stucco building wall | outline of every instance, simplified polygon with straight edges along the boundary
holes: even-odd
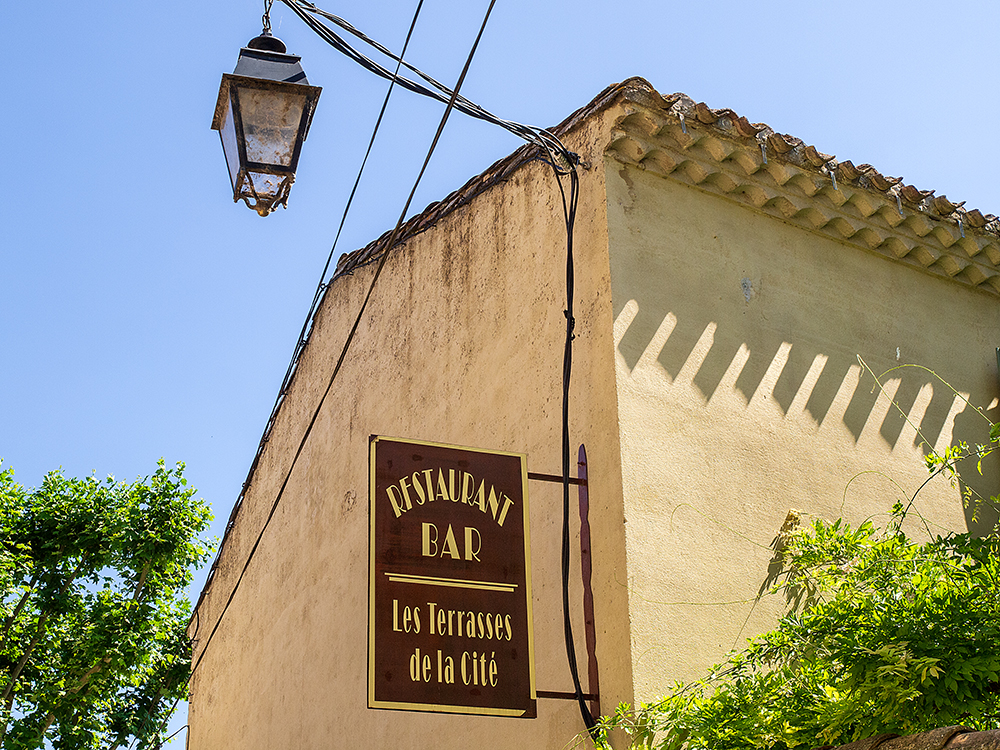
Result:
[[[633,667],[637,698],[650,698],[675,681],[695,678],[746,638],[770,627],[786,605],[783,596],[757,597],[774,582],[773,543],[792,508],[806,525],[816,519],[884,522],[889,508],[927,480],[922,444],[942,450],[958,439],[984,441],[986,422],[941,380],[985,408],[997,395],[994,354],[1000,314],[998,300],[765,215],[739,203],[610,159],[606,162],[611,276],[631,600]],[[923,488],[912,507],[909,532],[926,535],[920,515],[934,534],[970,527],[958,490],[942,477]],[[882,395],[858,356],[878,375],[909,362],[934,370],[942,380],[919,368],[896,369],[884,376]],[[991,481],[978,481],[981,490],[996,492],[995,462]],[[891,403],[890,396],[907,412],[909,423]]]
[[[470,748],[487,740],[490,747],[563,747],[582,727],[575,702],[540,698],[536,720],[367,710],[368,437],[377,434],[527,453],[529,471],[561,474],[561,381],[565,318],[565,233],[556,183],[548,167],[536,161],[392,252],[342,369],[292,473],[281,502],[238,591],[192,682],[191,748],[358,747]],[[587,444],[602,699],[631,700],[628,617],[605,210],[601,150],[607,123],[596,118],[569,136],[569,145],[598,167],[581,173],[584,185],[577,226],[577,322],[571,400],[573,445]],[[199,607],[196,662],[266,517],[369,286],[375,266],[371,264],[337,280],[326,297],[308,347],[220,561],[211,589]],[[529,482],[536,683],[539,690],[572,691],[563,638],[560,574],[561,486],[533,481]],[[586,661],[579,572],[572,575],[577,643],[586,689]],[[573,510],[573,536],[579,539],[578,516]],[[573,550],[578,572],[579,541]]]
[[[904,362],[925,365],[983,407],[997,397],[995,346],[1000,323],[1000,246],[972,213],[967,238],[951,223],[844,177],[838,187],[810,161],[832,164],[806,149],[775,152],[750,123],[660,95],[635,79],[606,92],[561,127],[562,139],[585,160],[576,232],[576,334],[570,411],[572,446],[587,445],[596,629],[602,709],[652,696],[679,680],[698,676],[736,644],[773,624],[783,602],[756,598],[777,573],[771,546],[791,508],[807,523],[814,517],[876,518],[925,479],[920,441],[939,449],[960,438],[975,439],[980,417],[928,372],[910,368],[889,373],[883,383],[911,419],[903,420],[860,367],[858,354],[879,374]],[[583,728],[575,702],[540,698],[536,720],[367,710],[368,438],[373,434],[526,453],[529,472],[560,474],[560,410],[565,294],[565,233],[557,186],[547,165],[523,160],[488,189],[475,188],[452,209],[425,212],[422,224],[390,256],[344,363],[225,616],[215,627],[277,497],[372,279],[375,265],[359,263],[332,283],[317,316],[310,340],[190,628],[195,639],[190,724],[190,748],[359,747],[563,747]],[[572,691],[562,635],[560,576],[561,486],[529,481],[536,685],[539,690]],[[922,490],[914,506],[932,530],[965,529],[969,523],[956,489],[941,481]],[[573,510],[573,604],[578,654],[586,688],[578,518]],[[984,478],[962,477],[995,494],[997,462]],[[686,105],[688,124],[675,114]]]

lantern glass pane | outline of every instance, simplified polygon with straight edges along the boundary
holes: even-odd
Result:
[[[286,193],[291,184],[291,177],[252,171],[248,171],[247,176],[257,198],[266,202],[271,202],[282,197]]]
[[[306,95],[286,90],[280,90],[249,88],[241,87],[239,91],[240,108],[248,161],[287,167],[293,167],[297,139],[304,109],[306,105]]]
[[[266,216],[280,205],[286,206],[289,191],[294,179],[293,174],[281,175],[248,170],[241,173],[235,200],[242,200],[262,216]]]
[[[220,135],[233,187],[235,192],[237,179],[240,169],[239,156],[231,99],[227,96],[225,106],[225,113],[220,130]]]

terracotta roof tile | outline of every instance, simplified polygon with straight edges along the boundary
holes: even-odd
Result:
[[[853,181],[858,179],[862,173],[859,169],[856,168],[850,160],[846,160],[837,164],[837,170],[841,177],[849,181]]]
[[[978,209],[973,209],[972,211],[966,212],[966,219],[969,224],[976,228],[982,228],[986,226],[986,219]]]
[[[706,124],[714,124],[719,120],[721,115],[712,110],[705,103],[701,102],[694,105],[695,114],[698,120]],[[719,110],[720,113],[727,111],[725,110]]]
[[[960,726],[950,726],[935,729],[927,732],[895,738],[887,741],[881,746],[881,750],[942,750],[947,747],[951,739],[958,734],[969,732],[967,728]]]
[[[994,730],[978,732],[963,726],[948,726],[913,735],[901,736],[894,734],[884,734],[850,743],[836,748],[826,745],[815,750],[1000,750],[1000,730]]]
[[[834,157],[831,155],[824,154],[817,151],[814,146],[806,146],[803,151],[804,156],[807,162],[813,166],[819,168],[833,161]]]
[[[785,136],[776,133],[772,133],[766,136],[768,145],[773,149],[776,154],[782,155],[787,153],[796,146],[802,144],[801,140],[789,136]]]
[[[890,739],[898,737],[899,735],[888,733],[868,738],[862,739],[842,746],[837,750],[873,750],[883,743]]]
[[[952,228],[936,235],[949,248],[970,229],[986,237],[963,248],[968,258],[981,257],[981,261],[996,267],[1000,258],[1000,218],[983,213],[911,185],[902,184],[902,178],[883,175],[870,164],[841,161],[794,136],[778,133],[763,123],[754,123],[728,108],[714,109],[681,93],[661,95],[644,79],[632,78],[609,87],[552,131],[563,136],[587,118],[618,102],[636,105],[618,125],[623,132],[614,137],[608,149],[624,160],[666,175],[682,175],[689,183],[714,185],[722,192],[751,196],[753,205],[770,202],[788,217],[801,216],[812,228],[822,228],[834,220],[817,207],[808,209],[759,187],[753,189],[730,176],[723,178],[703,164],[657,147],[656,141],[667,141],[682,152],[694,152],[710,160],[738,167],[745,176],[757,175],[764,167],[775,184],[795,190],[801,195],[852,208],[865,217],[880,217],[886,228],[910,229],[918,237],[927,237],[933,228],[924,217]],[[404,224],[398,243],[433,226],[439,219],[506,178],[537,154],[533,146],[523,146]],[[341,256],[335,274],[340,276],[381,256],[389,231],[363,249]],[[973,285],[1000,293],[1000,268],[976,267],[964,281],[970,284],[973,277],[986,279]],[[908,258],[917,244],[884,236],[873,248],[886,247],[895,258]],[[853,226],[847,217],[831,226],[840,236],[851,226],[861,243],[872,249],[876,230]],[[941,255],[928,247],[911,258],[920,266],[928,269]],[[838,195],[841,185],[877,194],[871,197]],[[952,276],[961,263],[952,259],[940,275]],[[919,220],[903,221],[904,209],[922,214]],[[734,150],[733,145],[754,146],[755,152]],[[871,199],[880,194],[891,210]],[[774,160],[788,164],[791,172]]]
[[[1000,296],[1000,219],[986,214],[903,182],[902,178],[884,175],[870,165],[840,160],[793,136],[777,133],[764,124],[754,124],[731,110],[712,109],[681,94],[671,95],[669,108],[649,104],[653,96],[633,99],[632,92],[638,89],[652,90],[641,78],[623,82],[621,101],[626,114],[618,122],[607,152],[619,160],[715,192],[781,218],[927,272]],[[636,128],[638,122],[656,123],[643,129]]]

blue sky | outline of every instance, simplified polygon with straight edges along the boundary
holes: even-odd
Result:
[[[146,3],[111,0],[100,3],[6,3],[4,9],[7,58],[0,133],[6,156],[7,196],[0,204],[0,351],[0,456],[23,484],[36,485],[48,470],[132,479],[153,472],[157,458],[187,462],[187,476],[214,509],[219,536],[249,468],[387,86],[323,44],[280,2],[271,11],[274,31],[302,61],[311,83],[324,89],[287,209],[264,219],[232,201],[218,135],[209,129],[221,74],[233,70],[239,48],[260,31],[261,2],[241,1]],[[614,81],[641,74],[663,94],[681,91],[714,107],[725,107],[857,164],[864,163],[987,213],[1000,213],[1000,156],[996,147],[999,4],[986,2],[931,3],[924,0],[822,3],[672,2],[499,0],[462,93],[503,117],[541,126],[554,125]],[[350,252],[392,227],[415,177],[443,107],[397,89],[337,252]],[[521,144],[507,132],[454,115],[410,211],[416,213]],[[487,5],[486,1],[426,0],[407,59],[447,84],[456,79]],[[394,49],[401,47],[416,1],[321,4]]]

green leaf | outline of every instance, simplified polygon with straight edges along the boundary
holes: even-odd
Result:
[[[208,547],[198,539],[210,519],[204,502],[194,498],[194,490],[183,490],[182,466],[167,470],[161,461],[153,477],[131,483],[107,480],[66,478],[60,471],[47,474],[38,488],[26,489],[15,484],[11,470],[0,472],[0,527],[7,544],[0,559],[0,579],[4,602],[27,595],[24,607],[11,616],[9,636],[0,648],[0,689],[10,688],[14,703],[5,725],[4,747],[19,750],[41,748],[57,737],[59,750],[87,750],[109,744],[147,744],[167,717],[173,700],[184,695],[189,659],[186,632],[190,606],[182,595],[194,568],[206,561]],[[50,713],[55,719],[46,731],[40,719]]]

